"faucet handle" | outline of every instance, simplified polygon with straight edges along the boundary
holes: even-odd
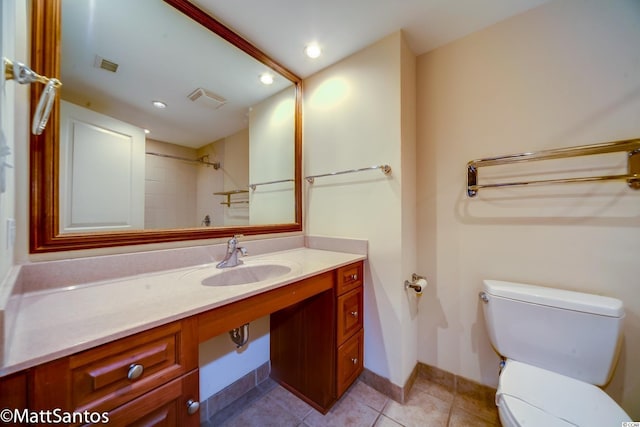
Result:
[[[248,252],[246,248],[244,247],[237,247],[237,250],[241,252],[242,256],[246,256]]]

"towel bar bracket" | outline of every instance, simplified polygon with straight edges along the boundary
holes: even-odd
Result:
[[[635,149],[637,150],[630,151],[628,155],[628,174],[637,178],[630,178],[627,182],[629,187],[636,190],[640,189],[640,179],[636,176],[640,176],[640,149]]]

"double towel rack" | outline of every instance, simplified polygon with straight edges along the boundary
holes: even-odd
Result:
[[[305,177],[305,179],[308,183],[313,184],[316,178],[338,175],[347,174],[380,169],[383,173],[383,174],[387,176],[391,174],[392,170],[390,166],[385,164],[386,165],[377,165],[358,169],[354,169],[335,172],[315,175]]]
[[[477,196],[478,189],[562,183],[605,181],[626,181],[629,187],[636,190],[640,188],[640,139],[634,139],[596,144],[570,147],[565,148],[523,153],[473,160],[467,163],[467,193],[469,197]],[[490,184],[478,184],[478,177],[479,168],[484,167],[526,162],[556,159],[621,152],[627,151],[627,174],[552,179],[529,181],[509,182]]]

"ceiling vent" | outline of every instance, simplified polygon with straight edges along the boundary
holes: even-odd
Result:
[[[221,96],[217,95],[212,92],[202,88],[197,88],[187,96],[191,101],[205,105],[212,108],[217,109],[223,106],[227,101],[226,99]]]
[[[108,60],[97,55],[96,54],[94,65],[95,67],[99,68],[115,73],[117,70],[119,65],[116,63]]]

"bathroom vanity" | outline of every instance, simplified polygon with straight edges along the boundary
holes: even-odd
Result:
[[[5,359],[14,359],[12,366],[4,366],[0,386],[2,407],[49,411],[59,407],[62,411],[99,413],[106,412],[114,425],[154,422],[158,425],[199,425],[199,389],[198,344],[265,315],[271,314],[271,350],[272,378],[320,411],[326,412],[363,370],[363,347],[363,256],[302,248],[267,257],[273,262],[280,256],[282,260],[300,267],[280,278],[233,286],[206,286],[203,278],[210,270],[203,266],[149,275],[68,291],[69,304],[73,304],[74,292],[85,292],[86,301],[95,301],[93,307],[83,309],[92,315],[78,322],[76,333],[56,323],[59,313],[49,312],[50,324],[43,324],[40,333],[30,330],[28,322],[17,317],[16,334],[25,333],[17,343],[25,340],[40,343],[40,355],[26,354],[26,349],[9,348]],[[147,303],[162,305],[157,294],[163,294],[163,283],[173,291],[167,295],[164,318],[147,317],[147,321],[122,330],[117,317],[136,318],[135,313],[107,307],[96,313],[97,308],[110,303],[100,296],[100,292],[119,293],[118,286],[123,286],[134,299],[127,309],[144,312]],[[91,322],[97,323],[96,317],[110,325],[102,336],[90,338],[83,335],[91,330]],[[157,284],[154,301],[146,301],[137,294],[144,295],[150,283]],[[28,311],[34,304],[23,301],[22,307]],[[66,295],[45,294],[44,298],[60,298]],[[266,261],[257,256],[256,265],[265,265]],[[188,279],[190,284],[174,282]],[[204,293],[211,295],[208,301],[203,298]],[[120,306],[127,304],[121,301],[113,301]],[[198,299],[200,307],[192,307]],[[63,311],[71,306],[56,308]]]

